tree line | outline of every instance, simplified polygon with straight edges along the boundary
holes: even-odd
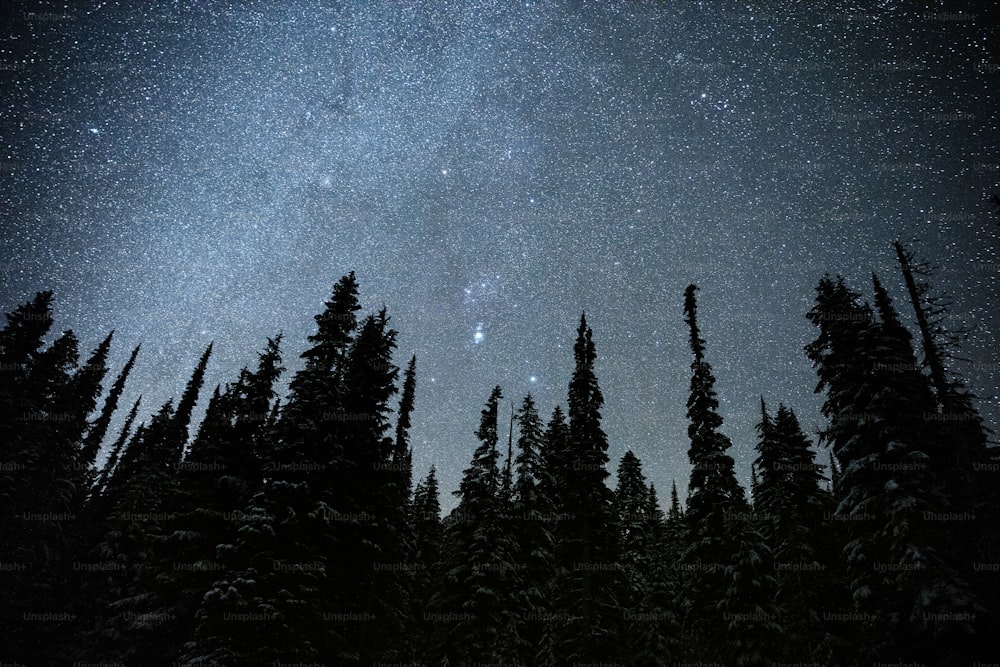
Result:
[[[385,310],[363,316],[353,272],[336,282],[285,395],[275,388],[283,372],[281,335],[271,338],[232,382],[211,390],[203,419],[189,436],[212,346],[201,355],[179,400],[165,403],[138,425],[142,397],[130,406],[119,433],[107,432],[141,348],[136,347],[105,391],[113,331],[79,364],[79,342],[71,330],[51,337],[53,293],[44,291],[10,313],[0,336],[0,525],[1,654],[19,664],[274,665],[281,663],[344,665],[847,665],[886,663],[969,665],[999,658],[992,636],[1000,606],[999,457],[966,383],[952,371],[953,341],[946,305],[932,293],[927,266],[897,242],[902,292],[916,322],[916,338],[903,323],[887,289],[873,273],[871,302],[838,277],[823,276],[808,316],[817,334],[804,350],[816,371],[827,423],[815,444],[804,432],[787,397],[762,397],[750,489],[737,481],[714,385],[709,349],[698,323],[697,286],[688,286],[682,304],[692,357],[687,412],[691,473],[684,503],[673,485],[664,504],[633,452],[620,458],[612,487],[593,332],[581,315],[566,400],[545,416],[529,393],[508,418],[500,415],[501,386],[487,396],[453,511],[442,517],[436,470],[414,483],[409,432],[416,403],[417,358],[395,365],[396,333]],[[817,463],[819,447],[828,450],[828,464]]]

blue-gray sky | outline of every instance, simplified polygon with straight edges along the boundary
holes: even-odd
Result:
[[[954,295],[953,317],[975,328],[960,371],[987,400],[982,407],[995,426],[998,413],[998,234],[985,197],[1000,190],[1000,35],[990,11],[896,2],[831,11],[806,3],[496,2],[92,2],[16,3],[0,35],[2,264],[0,303],[6,313],[44,288],[56,292],[56,327],[75,329],[88,351],[112,327],[116,332],[113,360],[120,365],[136,342],[144,347],[123,403],[142,392],[146,415],[180,391],[205,344],[216,341],[206,392],[254,361],[267,336],[283,331],[289,376],[334,281],[356,270],[366,311],[386,306],[399,333],[398,365],[418,356],[418,390],[413,435],[418,476],[438,465],[446,508],[474,446],[480,410],[495,383],[515,402],[531,390],[546,417],[566,397],[577,320],[584,309],[594,330],[612,464],[631,447],[663,495],[674,477],[683,491],[688,473],[685,410],[691,361],[682,316],[682,290],[697,282],[701,325],[741,479],[747,482],[760,397],[792,406],[810,431],[822,427],[815,375],[801,350],[816,334],[804,317],[823,272],[843,273],[853,288],[870,294],[870,271],[876,270],[906,312],[889,242],[916,237],[915,252],[941,266],[934,284]]]

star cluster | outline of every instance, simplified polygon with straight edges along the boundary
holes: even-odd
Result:
[[[90,348],[113,327],[118,365],[138,341],[144,346],[128,392],[144,396],[145,415],[180,392],[202,348],[216,341],[207,387],[232,380],[270,335],[283,330],[289,377],[333,282],[355,269],[367,310],[386,306],[399,333],[398,365],[418,356],[418,392],[412,432],[417,476],[436,463],[444,491],[455,489],[473,448],[479,411],[495,383],[516,403],[530,390],[546,415],[566,398],[576,326],[583,310],[595,332],[612,466],[632,448],[663,495],[674,478],[683,492],[688,473],[685,409],[691,361],[681,311],[683,288],[700,285],[699,315],[740,477],[748,481],[760,397],[795,407],[808,430],[822,427],[815,376],[801,350],[816,334],[804,317],[820,275],[841,272],[855,289],[867,293],[875,269],[906,311],[890,244],[898,236],[940,267],[934,285],[954,295],[953,316],[973,328],[959,371],[981,395],[989,422],[997,424],[999,239],[985,197],[1000,190],[998,22],[983,7],[914,10],[902,2],[835,12],[807,5],[722,3],[238,2],[22,2],[0,38],[0,130],[3,263],[0,302],[7,312],[42,288],[56,291],[57,327],[74,329]]]

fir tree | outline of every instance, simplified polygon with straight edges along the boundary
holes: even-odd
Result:
[[[788,636],[783,657],[789,660],[806,660],[823,654],[829,641],[825,629],[824,614],[839,611],[842,591],[836,584],[834,571],[837,561],[831,557],[834,546],[826,520],[828,501],[827,495],[820,487],[822,476],[809,443],[792,411],[781,404],[773,420],[761,400],[762,415],[758,430],[762,436],[757,446],[758,456],[753,465],[759,472],[758,497],[754,512],[763,535],[773,554],[777,577],[776,602],[786,614],[785,626]]]
[[[443,529],[436,471],[432,465],[425,479],[417,483],[410,512],[413,536],[411,562],[414,574],[410,604],[413,636],[411,640],[411,660],[420,660],[430,652],[430,633],[432,625],[426,616],[431,596],[435,588],[434,569],[442,557]]]
[[[7,324],[0,333],[0,460],[0,535],[0,561],[9,564],[0,574],[0,583],[5,599],[0,615],[0,632],[9,638],[7,656],[28,662],[48,653],[47,634],[62,631],[61,624],[30,622],[27,615],[53,609],[57,570],[67,551],[66,527],[72,525],[78,486],[77,449],[71,432],[82,423],[78,412],[69,404],[78,357],[76,336],[68,330],[43,350],[44,338],[52,325],[52,292],[38,292],[33,300],[7,314]]]
[[[262,485],[239,513],[236,542],[217,548],[226,570],[201,600],[194,640],[185,649],[183,660],[192,664],[209,659],[225,663],[265,664],[279,659],[311,661],[319,658],[344,664],[357,660],[356,645],[349,647],[343,630],[352,617],[346,612],[333,613],[345,603],[333,582],[332,561],[341,549],[346,523],[366,517],[346,508],[360,499],[351,497],[340,487],[360,461],[347,462],[347,378],[350,353],[357,334],[358,287],[353,272],[337,281],[323,312],[314,317],[318,330],[307,338],[312,345],[301,355],[306,365],[290,380],[288,397],[260,455],[264,467]],[[384,412],[360,410],[354,433],[385,433]],[[354,399],[356,403],[372,399],[373,383],[357,388],[365,394]],[[387,366],[376,371],[376,379],[395,368]],[[233,617],[250,619],[245,623],[226,622]],[[370,442],[366,439],[355,444],[363,450]],[[377,446],[389,449],[381,438]],[[361,603],[352,599],[351,610]]]
[[[137,345],[133,350],[128,360],[119,373],[111,387],[105,401],[100,415],[88,428],[81,450],[81,461],[94,461],[99,450],[125,387],[125,384],[137,358],[141,345]]]
[[[953,541],[953,550],[966,565],[966,574],[975,581],[975,589],[981,591],[993,613],[980,614],[979,635],[988,638],[1000,604],[1000,585],[993,576],[968,571],[968,563],[1000,561],[1000,543],[993,528],[1000,519],[1000,494],[994,480],[999,449],[989,447],[989,432],[974,404],[975,396],[950,366],[950,362],[959,360],[957,348],[961,338],[949,322],[949,304],[942,296],[934,294],[929,281],[934,272],[927,262],[917,260],[914,254],[896,240],[894,247],[918,329],[922,350],[922,366],[929,372],[935,400],[935,407],[925,415],[926,428],[934,432],[937,444],[932,465],[939,473],[940,492],[948,499],[955,514],[975,518],[953,523],[950,537]],[[989,656],[993,647],[986,638],[980,653]]]
[[[495,386],[481,415],[480,427],[476,433],[480,443],[456,493],[460,501],[446,528],[444,558],[441,568],[441,586],[430,602],[429,618],[434,625],[433,658],[457,664],[465,661],[489,663],[510,661],[518,643],[511,599],[515,547],[503,533],[504,511],[500,501],[500,480],[497,424],[499,400],[502,396],[501,388]]]
[[[719,430],[723,422],[719,414],[712,370],[705,358],[705,344],[697,324],[696,285],[686,288],[684,308],[693,356],[690,398],[687,403],[690,441],[689,458],[692,468],[686,512],[688,544],[683,556],[684,574],[683,612],[686,642],[695,657],[749,665],[772,657],[779,625],[778,612],[770,603],[774,580],[771,571],[771,555],[763,538],[752,523],[744,492],[736,480],[733,459],[727,452],[732,443]]]
[[[630,665],[663,665],[671,655],[676,655],[676,621],[672,613],[672,597],[676,592],[670,569],[664,517],[658,506],[655,489],[651,484],[647,486],[639,459],[630,450],[621,458],[617,476],[618,482],[614,495],[614,505],[619,544],[620,559],[626,579],[620,598],[623,612],[623,642]]]
[[[554,630],[555,657],[561,662],[615,660],[621,648],[612,640],[621,634],[622,613],[616,595],[623,585],[623,575],[618,557],[612,505],[612,493],[605,483],[608,473],[607,438],[601,426],[602,395],[595,372],[596,349],[585,316],[581,316],[574,349],[575,368],[569,384],[567,437],[552,453],[556,460],[553,472],[558,504],[567,511],[557,524],[556,541],[557,573],[555,607],[560,619]]]
[[[133,439],[112,480],[121,482],[106,490],[109,513],[104,520],[104,538],[99,545],[95,560],[110,560],[117,564],[110,577],[100,577],[90,583],[96,588],[107,583],[89,639],[101,646],[103,651],[147,663],[159,658],[176,656],[178,639],[170,634],[181,612],[171,601],[176,592],[169,585],[178,556],[169,539],[175,529],[180,493],[179,471],[190,419],[198,398],[212,348],[211,343],[200,358],[175,410],[170,402],[166,403],[137,441]]]
[[[414,408],[416,381],[416,356],[413,355],[405,372],[398,412],[395,440],[392,458],[393,467],[399,474],[398,484],[400,496],[398,502],[403,505],[409,505],[412,485],[412,448],[409,443],[409,430],[411,426],[411,416]]]
[[[195,631],[196,615],[203,596],[224,566],[217,558],[217,544],[232,544],[236,538],[234,514],[244,508],[262,478],[259,451],[266,436],[264,426],[270,403],[274,396],[273,385],[282,370],[278,338],[268,340],[266,350],[258,355],[258,366],[254,372],[243,368],[236,382],[222,391],[216,387],[194,441],[177,468],[177,480],[171,505],[174,509],[163,534],[155,539],[159,563],[156,575],[145,583],[146,595],[138,604],[144,613],[157,621],[158,654],[175,662]]]
[[[351,347],[344,373],[344,414],[352,417],[343,423],[343,457],[335,472],[340,482],[336,496],[331,496],[330,506],[341,546],[332,573],[337,608],[373,619],[345,625],[343,631],[362,664],[398,659],[406,630],[406,615],[410,574],[399,566],[405,562],[409,541],[407,509],[409,474],[406,454],[393,461],[394,440],[389,435],[390,398],[396,393],[398,369],[392,362],[396,332],[388,327],[389,319],[384,310],[365,319]]]
[[[549,474],[544,461],[545,436],[543,423],[538,413],[532,396],[528,393],[524,398],[516,416],[519,433],[517,441],[516,474],[513,485],[511,514],[513,518],[511,529],[515,531],[516,549],[514,560],[520,567],[519,575],[520,585],[515,594],[519,645],[517,649],[517,659],[527,664],[532,664],[541,659],[539,652],[543,644],[543,633],[550,614],[550,593],[548,589],[554,577],[554,543],[552,531],[555,508],[549,496]]]
[[[822,438],[831,444],[842,471],[837,481],[837,513],[859,519],[848,526],[845,551],[855,605],[861,610],[874,613],[876,621],[870,625],[870,650],[878,659],[936,656],[943,661],[960,643],[959,638],[968,633],[972,624],[953,621],[974,613],[978,606],[967,584],[948,562],[941,522],[933,523],[933,516],[947,511],[947,499],[940,494],[933,467],[934,445],[921,420],[928,407],[929,383],[916,367],[908,334],[903,330],[882,287],[874,281],[880,321],[843,282],[824,278],[818,287],[817,302],[808,317],[820,330],[820,336],[806,349],[820,376],[819,390],[827,389],[824,411],[831,421]]]
[[[671,486],[671,499],[666,518],[666,537],[670,564],[677,564],[686,550],[687,542],[687,525],[680,502],[675,479]]]

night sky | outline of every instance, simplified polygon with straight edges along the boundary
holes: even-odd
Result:
[[[85,356],[109,330],[116,329],[109,383],[136,343],[144,344],[120,411],[142,392],[145,418],[182,389],[204,346],[216,341],[203,396],[255,360],[267,337],[283,330],[287,382],[334,282],[356,270],[365,314],[385,305],[399,334],[398,366],[418,355],[417,404],[412,432],[416,476],[437,464],[445,509],[474,448],[480,411],[495,383],[506,392],[502,415],[531,390],[546,420],[557,402],[564,405],[581,310],[594,330],[612,472],[626,448],[635,451],[664,500],[674,477],[683,494],[688,474],[685,407],[691,363],[682,311],[683,289],[698,283],[700,320],[740,478],[747,484],[761,397],[793,406],[809,433],[823,426],[815,374],[801,350],[817,333],[804,317],[823,272],[842,273],[854,289],[870,295],[870,270],[876,270],[909,316],[890,243],[897,236],[941,268],[933,284],[954,296],[954,323],[973,327],[959,371],[985,400],[981,406],[994,428],[999,414],[1000,236],[986,197],[1000,190],[1000,30],[985,6],[961,13],[950,5],[906,10],[903,1],[836,12],[795,4],[676,3],[304,2],[92,2],[7,4],[0,34],[0,240],[0,307],[7,313],[45,288],[56,292],[56,330],[74,328]]]

